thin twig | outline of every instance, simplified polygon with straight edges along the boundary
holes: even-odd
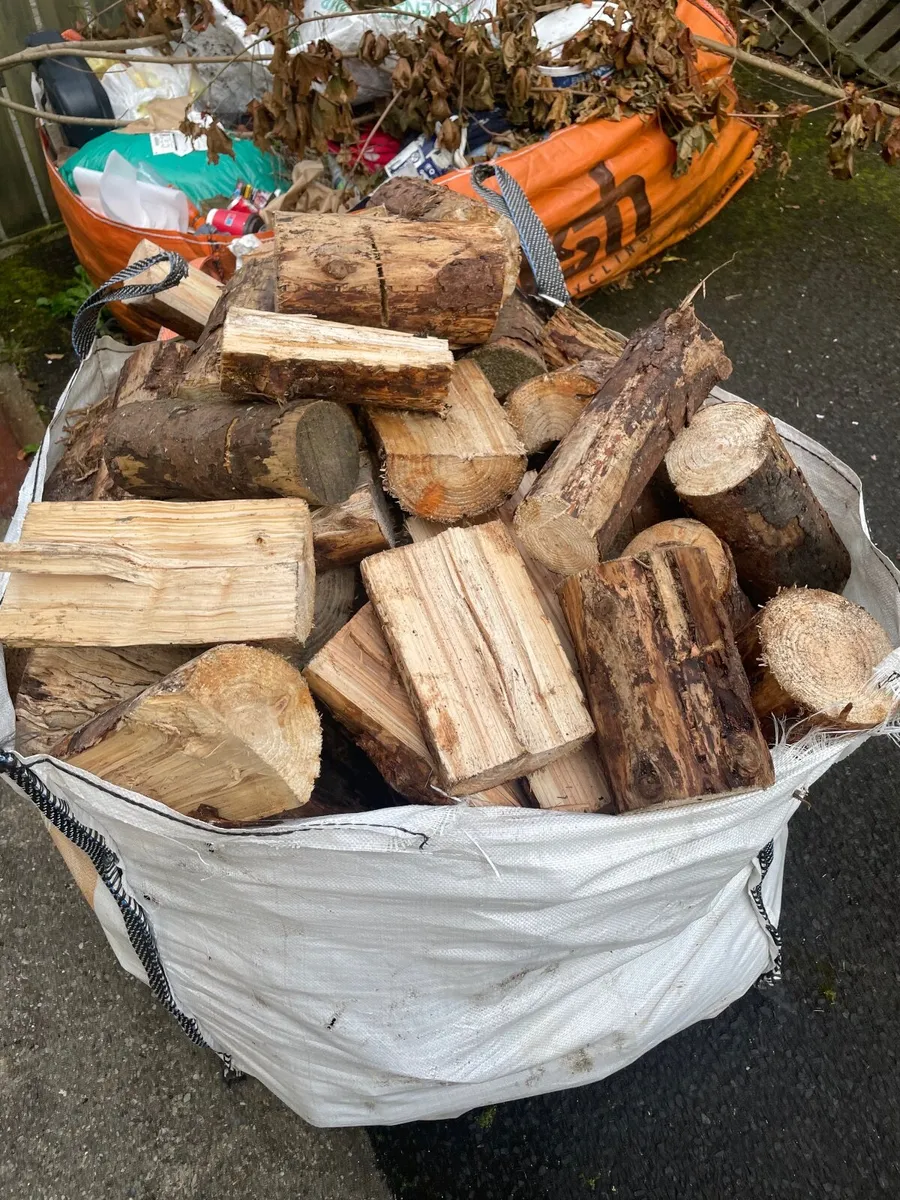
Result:
[[[365,154],[373,138],[380,128],[390,112],[403,93],[399,91],[394,93],[370,131],[359,153],[356,157],[356,161],[355,165],[358,166],[362,164]]]
[[[735,252],[730,259],[716,267],[705,276],[698,283],[684,299],[678,307],[682,310],[692,303],[698,292],[702,290],[705,299],[705,286],[708,280],[716,273],[720,270],[729,265],[735,260],[737,255]]]
[[[23,114],[40,118],[51,123],[112,128],[120,128],[132,123],[125,119],[112,119],[88,117],[80,117],[57,114],[28,106],[0,96],[0,106]]]
[[[849,98],[843,89],[806,75],[798,70],[726,44],[712,40],[701,35],[693,34],[695,44],[714,53],[729,57],[744,64],[790,80],[803,86],[840,100]],[[894,117],[900,116],[900,109],[874,97],[861,95],[857,97],[864,102],[880,104],[885,114]]]

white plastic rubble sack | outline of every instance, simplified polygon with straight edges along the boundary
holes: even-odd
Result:
[[[774,749],[777,782],[765,791],[681,807],[623,815],[559,814],[526,809],[411,806],[234,830],[211,827],[44,755],[16,761],[20,782],[80,850],[65,854],[123,967],[145,980],[190,1036],[220,1054],[228,1065],[256,1077],[306,1120],[324,1127],[453,1117],[471,1108],[601,1080],[692,1023],[714,1017],[762,978],[778,978],[778,931],[788,820],[813,783],[872,734],[818,736]],[[900,644],[900,575],[868,538],[858,477],[816,441],[779,422],[787,446],[825,505],[853,557],[847,597],[865,605]],[[45,472],[57,456],[64,413],[102,397],[123,359],[124,349],[103,341],[74,377],[24,488],[10,536],[16,538],[26,503],[40,496]],[[3,688],[4,745],[13,746],[13,712]],[[888,673],[900,665],[897,652],[885,664]]]

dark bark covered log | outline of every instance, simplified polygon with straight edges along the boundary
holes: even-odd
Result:
[[[541,339],[543,353],[548,369],[554,370],[580,362],[585,359],[604,355],[618,358],[628,341],[624,336],[599,324],[573,303],[556,310],[543,327]]]
[[[723,604],[735,635],[753,618],[755,610],[739,586],[733,557],[729,548],[712,530],[698,521],[687,518],[677,518],[655,524],[641,532],[622,550],[621,557],[635,557],[652,551],[681,546],[693,546],[706,552],[716,583],[715,597]]]
[[[516,292],[504,304],[491,335],[483,346],[471,352],[470,356],[475,360],[490,382],[498,399],[503,400],[518,386],[544,373],[546,368],[541,348],[542,323],[522,293]]]
[[[493,223],[448,221],[422,222],[392,218],[376,210],[371,215],[275,214],[277,305],[279,312],[311,315],[338,322],[431,335],[448,339],[454,345],[481,344],[489,338],[502,305],[512,292],[518,272],[518,257],[512,254],[505,238]]]
[[[718,339],[698,321],[691,307],[665,313],[655,324],[632,339],[596,394],[548,461],[516,515],[515,530],[532,556],[563,576],[585,569],[607,552],[641,492],[656,473],[675,434],[704,401],[713,385],[729,375],[731,366]]]
[[[340,406],[324,401],[278,408],[270,405],[185,401],[176,399],[129,407],[117,413],[109,426],[103,455],[114,482],[136,496],[153,499],[259,499],[277,496],[297,497],[317,506],[346,500],[357,479],[359,461],[355,427],[349,414]]]
[[[625,558],[599,564],[567,580],[561,591],[562,605],[573,636],[598,736],[599,753],[619,811],[689,802],[771,786],[774,781],[772,761],[750,701],[749,687],[726,615],[715,597],[716,583],[705,553],[691,547],[652,552],[643,559]]]
[[[890,689],[873,685],[873,672],[893,648],[889,635],[865,609],[831,592],[816,589],[794,588],[784,590],[766,604],[737,639],[751,684],[751,698],[758,716],[770,727],[770,717],[786,720],[806,719],[793,732],[795,737],[814,726],[842,730],[868,729],[888,719],[898,706]]]
[[[740,402],[714,404],[697,414],[673,444],[666,457],[666,467],[680,499],[694,515],[715,531],[732,548],[741,585],[753,601],[763,604],[785,586],[800,585],[840,592],[850,575],[850,557],[826,513],[797,466],[793,462],[770,417],[758,407]]]
[[[115,394],[115,407],[120,408],[133,403],[143,403],[172,395],[195,349],[194,342],[179,340],[149,342],[139,345],[126,361],[120,374]]]

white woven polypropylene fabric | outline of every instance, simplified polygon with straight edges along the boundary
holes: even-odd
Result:
[[[768,916],[778,922],[788,820],[805,788],[870,735],[843,735],[775,749],[777,783],[767,791],[690,806],[619,816],[540,813],[533,810],[416,806],[288,823],[265,831],[216,829],[43,756],[27,760],[81,821],[100,832],[121,857],[127,886],[149,915],[175,998],[211,1043],[308,1120],[322,1126],[396,1122],[456,1115],[472,1107],[601,1080],[684,1027],[717,1014],[774,964],[775,948],[749,892],[759,881],[758,852],[774,838],[776,856],[762,886]],[[791,452],[828,509],[854,560],[848,596],[866,605],[900,644],[900,576],[867,538],[858,478],[819,444],[780,423]],[[94,907],[124,967],[141,974],[113,905]],[[84,375],[68,401],[85,397]],[[101,378],[95,354],[85,366]],[[27,495],[40,484],[40,463]]]

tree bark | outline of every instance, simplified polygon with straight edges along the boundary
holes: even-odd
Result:
[[[375,211],[355,216],[277,213],[275,219],[277,306],[280,313],[310,314],[333,321],[445,338],[457,346],[485,343],[490,335],[501,307],[514,288],[519,264],[502,232],[490,221],[408,221]]]
[[[454,361],[445,341],[386,330],[381,331],[297,315],[269,314],[243,309],[229,309],[223,330],[220,379],[223,391],[234,397],[263,396],[280,402],[316,398],[332,398],[349,403],[441,412],[445,405]]]
[[[553,371],[595,357],[619,357],[628,341],[623,335],[600,325],[574,304],[569,304],[556,310],[543,327],[541,339],[543,355],[549,370]]]
[[[873,672],[893,648],[889,635],[865,609],[834,593],[817,589],[790,588],[773,597],[740,634],[738,642],[750,681],[753,706],[766,728],[772,728],[771,718],[802,722],[793,732],[795,737],[816,726],[840,730],[870,729],[888,719],[898,706],[891,689],[873,684]]]
[[[345,501],[318,509],[312,516],[316,572],[326,572],[338,567],[344,567],[356,564],[369,555],[393,547],[396,540],[392,517],[386,499],[378,481],[374,479],[370,460],[365,455],[356,488]]]
[[[568,575],[587,568],[608,550],[642,490],[650,482],[673,438],[708,395],[710,388],[730,373],[731,366],[718,339],[698,321],[692,309],[684,308],[664,314],[653,326],[633,338],[599,390],[544,467],[531,491],[516,513],[516,532],[531,555],[559,574]]]
[[[426,541],[368,558],[361,565],[363,579],[434,757],[439,785],[452,795],[467,795],[534,771],[577,749],[593,734],[578,682],[542,608],[521,557],[502,521],[464,528],[452,528]]]
[[[432,521],[451,523],[493,510],[516,490],[527,466],[524,451],[484,375],[472,360],[463,359],[455,364],[444,418],[431,414],[369,409],[365,412],[375,441],[383,457],[385,487],[406,511]]]
[[[110,422],[103,454],[114,483],[136,496],[151,499],[261,499],[278,496],[296,497],[318,506],[347,500],[358,476],[358,448],[354,424],[346,409],[326,400],[280,408],[273,405],[201,402],[163,399],[118,411]]]
[[[706,552],[716,584],[715,597],[724,607],[735,635],[753,618],[755,610],[739,586],[733,557],[729,548],[712,530],[698,521],[687,518],[677,518],[653,525],[641,532],[623,549],[621,557],[636,557],[650,552],[681,546],[692,546]]]
[[[470,355],[487,377],[498,399],[503,400],[515,389],[527,381],[543,374],[546,368],[541,348],[542,323],[523,295],[517,291],[503,305],[492,333],[484,345],[472,351]]]
[[[436,785],[434,761],[422,734],[420,725],[394,662],[372,605],[367,603],[314,657],[303,673],[313,693],[351,733],[391,787],[413,803],[450,804],[450,798]],[[516,784],[509,783],[466,798],[470,804],[512,806],[522,804]]]
[[[666,467],[680,499],[695,516],[715,531],[731,547],[742,587],[754,602],[763,604],[782,588],[799,585],[840,592],[850,576],[850,557],[826,513],[786,449],[770,417],[759,408],[742,402],[713,404],[696,415],[688,428],[679,435],[666,456]]]
[[[715,599],[716,583],[705,553],[688,547],[651,552],[642,559],[627,558],[599,564],[565,581],[560,598],[573,636],[594,720],[604,771],[620,813],[665,804],[680,804],[767,787],[775,781],[771,758],[750,701],[749,687],[724,609]]]
[[[319,771],[321,736],[319,719],[312,697],[301,675],[278,655],[252,646],[217,646],[172,672],[163,681],[71,733],[52,749],[54,755],[103,778],[109,783],[141,793],[180,812],[205,818],[212,814],[225,820],[251,822],[306,805]]]
[[[603,356],[534,377],[514,388],[504,405],[508,418],[521,439],[528,455],[550,449],[568,434],[588,403],[596,394],[616,360],[611,356]]]

